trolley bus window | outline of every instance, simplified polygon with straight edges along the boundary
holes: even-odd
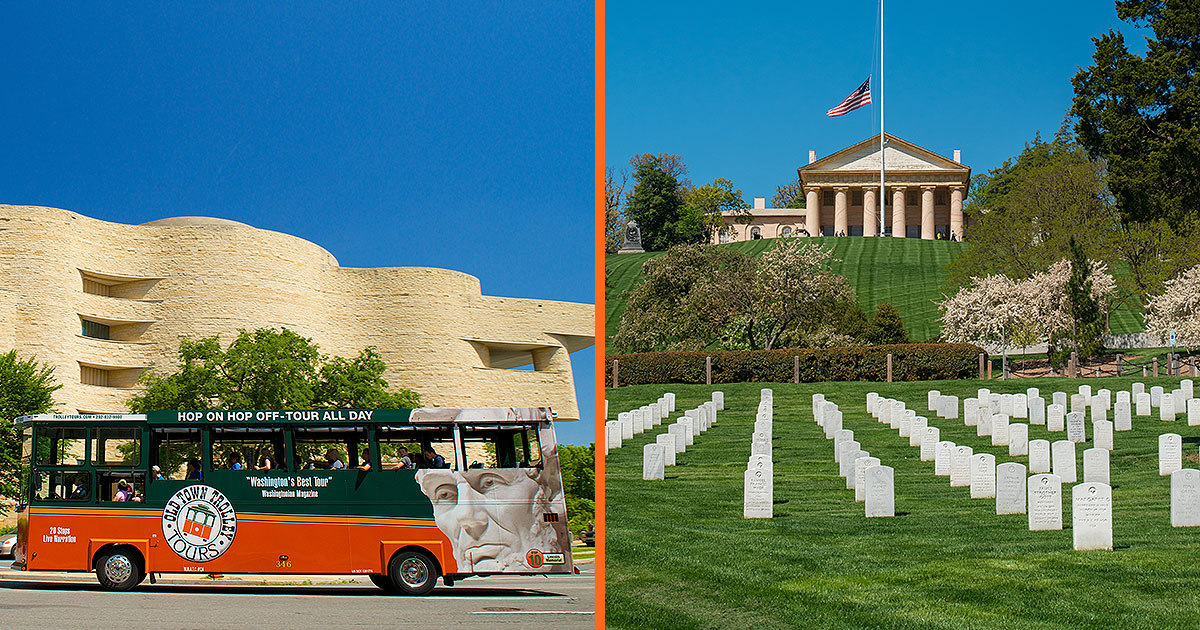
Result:
[[[283,430],[276,428],[257,428],[238,427],[234,428],[216,428],[211,431],[213,468],[224,469],[257,470],[285,470]]]
[[[462,426],[462,434],[465,454],[469,469],[478,468],[497,468],[538,467],[541,462],[541,453],[538,447],[536,427],[514,426]]]
[[[144,471],[124,470],[103,470],[96,473],[97,481],[96,494],[98,499],[103,502],[117,502],[121,501],[136,502],[141,502],[146,489],[145,483],[146,475]],[[124,481],[124,499],[120,493],[122,489],[121,481]]]
[[[93,463],[98,466],[106,466],[119,465],[132,466],[140,463],[140,448],[141,444],[140,431],[135,428],[118,428],[102,427],[93,429],[93,436],[91,442],[91,450]]]
[[[63,428],[39,427],[37,434],[37,466],[76,466],[83,465],[86,461],[85,447],[86,443],[86,428]]]
[[[40,501],[68,501],[83,502],[92,500],[90,476],[87,472],[53,471],[38,471],[34,477],[34,499]]]
[[[353,469],[360,464],[359,452],[367,446],[367,434],[365,428],[344,426],[326,427],[314,427],[307,426],[294,428],[294,451],[297,469]]]
[[[383,469],[396,468],[399,461],[399,448],[404,447],[415,468],[435,468],[438,455],[444,462],[441,467],[459,469],[461,465],[456,459],[453,428],[448,426],[424,427],[423,426],[382,426],[377,431],[377,438],[380,448]]]
[[[151,464],[159,466],[165,479],[183,480],[187,479],[187,461],[201,459],[201,436],[199,428],[167,427],[152,429],[152,440]]]
[[[21,467],[20,474],[20,498],[17,502],[26,502],[30,500],[30,485],[32,469],[33,437],[33,432],[32,428],[26,427],[23,432],[21,444],[22,453],[20,463]]]

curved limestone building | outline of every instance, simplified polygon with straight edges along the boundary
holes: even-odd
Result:
[[[376,345],[388,367],[388,382],[418,391],[429,406],[552,406],[563,420],[579,417],[568,353],[594,344],[594,307],[589,304],[483,296],[478,278],[445,269],[409,267],[345,268],[325,249],[299,238],[222,219],[183,217],[132,225],[104,222],[61,209],[0,205],[0,351],[12,349],[52,366],[63,388],[55,395],[60,412],[123,412],[143,370],[173,370],[179,339],[219,335],[227,344],[240,328],[285,327],[314,340],[324,353],[351,357],[367,346]]]

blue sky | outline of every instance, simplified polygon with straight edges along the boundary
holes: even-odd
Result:
[[[479,277],[485,294],[593,303],[594,11],[590,5],[524,2],[278,3],[205,2],[143,8],[139,3],[7,3],[0,7],[3,98],[0,102],[0,203],[60,207],[100,219],[133,224],[170,216],[203,215],[232,219],[311,240],[333,253],[344,267],[429,266],[456,269]],[[562,442],[587,443],[593,441],[594,349],[572,354],[583,421],[559,426]]]
[[[849,0],[834,3],[792,2],[739,3],[611,0],[606,5],[606,164],[620,173],[633,153],[676,153],[689,165],[693,184],[707,183],[718,177],[730,178],[749,203],[754,195],[770,198],[777,186],[794,180],[812,148],[822,157],[878,133],[878,3],[874,0]],[[886,131],[946,156],[961,148],[963,161],[975,173],[986,172],[1017,152],[1040,131],[1043,138],[1051,138],[1060,125],[1073,97],[1070,80],[1080,67],[1091,65],[1092,39],[1112,28],[1123,31],[1133,50],[1142,52],[1145,33],[1118,20],[1111,0],[1014,1],[985,3],[935,0],[915,3],[885,2]],[[824,114],[857,88],[869,74],[875,74],[875,104],[834,119]]]

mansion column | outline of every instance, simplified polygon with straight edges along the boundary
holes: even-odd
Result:
[[[848,234],[848,212],[847,187],[835,187],[834,236]]]
[[[892,237],[905,238],[906,236],[905,199],[906,187],[902,186],[895,186],[892,188],[893,194],[893,200],[891,208],[892,218]]]
[[[805,190],[806,196],[806,211],[805,228],[810,236],[819,236],[820,227],[819,220],[820,205],[819,192],[820,188],[809,188]]]
[[[963,217],[962,209],[964,188],[961,186],[952,186],[950,200],[950,231],[953,239],[961,241],[963,237],[962,231]]]
[[[935,186],[922,186],[921,209],[921,215],[922,219],[921,228],[921,238],[925,240],[933,240],[936,238],[935,229],[934,198]]]
[[[869,187],[864,187],[863,196],[863,236],[877,236],[877,213],[874,189]]]

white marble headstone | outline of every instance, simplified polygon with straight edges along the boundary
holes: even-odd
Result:
[[[1081,413],[1085,411],[1087,398],[1082,394],[1072,394],[1070,398],[1070,412],[1073,413],[1077,412]]]
[[[629,412],[623,412],[618,414],[618,420],[621,424],[622,438],[624,440],[632,439],[634,435],[632,414]]]
[[[1006,514],[1022,514],[1026,512],[1026,467],[1022,464],[1014,462],[1002,463],[996,467],[996,511],[997,515]]]
[[[1052,443],[1051,447],[1052,453],[1052,466],[1053,472],[1064,483],[1073,483],[1077,482],[1076,451],[1075,442],[1067,440],[1060,440]]]
[[[1110,484],[1110,474],[1109,451],[1102,448],[1092,448],[1084,451],[1083,458],[1083,482],[1100,482]]]
[[[824,419],[824,425],[825,435],[827,439],[832,439],[836,431],[842,429],[842,412],[838,409],[831,409],[827,407],[823,415]]]
[[[920,446],[920,461],[936,461],[936,450],[937,444],[940,440],[940,429],[937,427],[927,427],[924,432],[924,436],[921,441]]]
[[[684,431],[684,427],[680,424],[676,423],[668,426],[668,433],[675,437],[675,450],[676,454],[685,452],[686,448],[686,441]]]
[[[714,391],[712,394],[712,401],[716,406],[719,411],[724,409],[724,391]]]
[[[966,398],[963,402],[963,418],[965,426],[977,426],[978,410],[978,400],[975,398]]]
[[[1064,392],[1053,392],[1051,398],[1051,403],[1059,406],[1064,409],[1064,414],[1068,403],[1067,394]]]
[[[925,434],[925,430],[928,426],[928,420],[924,417],[917,416],[911,420],[909,430],[909,446],[920,446]]]
[[[1083,412],[1072,412],[1067,414],[1066,421],[1067,439],[1073,442],[1081,443],[1086,441],[1085,421]],[[1065,478],[1064,481],[1070,483]]]
[[[1152,407],[1151,400],[1151,396],[1147,393],[1139,393],[1135,395],[1136,416],[1150,416]]]
[[[861,444],[855,440],[843,441],[841,457],[839,464],[839,476],[845,478],[853,473],[854,460],[861,448]]]
[[[1062,530],[1062,502],[1061,479],[1054,474],[1036,474],[1028,478],[1027,489],[1028,529],[1032,531]]]
[[[996,472],[995,456],[989,453],[981,453],[972,455],[970,466],[970,498],[995,498]]]
[[[1111,487],[1107,484],[1096,482],[1086,482],[1074,486],[1072,494],[1073,500],[1072,513],[1074,549],[1079,550],[1111,550],[1113,546],[1112,527],[1112,498]]]
[[[854,431],[847,429],[841,429],[834,433],[834,462],[841,462],[842,444],[846,442],[854,439]]]
[[[866,486],[865,503],[865,517],[894,517],[894,470],[890,466],[876,465],[865,469],[864,474]]]
[[[1046,425],[1046,401],[1040,397],[1036,396],[1028,399],[1029,409],[1029,420],[1031,425]]]
[[[663,480],[665,472],[665,455],[663,446],[656,443],[650,443],[643,446],[643,480]]]
[[[1011,417],[1016,418],[1028,418],[1028,398],[1026,394],[1015,394],[1012,399],[1012,413]]]
[[[855,460],[855,502],[861,502],[865,501],[866,494],[865,471],[868,467],[880,465],[879,458],[869,456],[861,458]]]
[[[1052,432],[1060,432],[1064,430],[1065,426],[1065,421],[1064,408],[1056,404],[1052,404],[1047,409],[1047,431]]]
[[[1174,433],[1168,433],[1159,435],[1159,472],[1160,476],[1167,476],[1182,468],[1182,451],[1181,436]]]
[[[1176,421],[1176,412],[1174,398],[1173,394],[1169,393],[1162,393],[1160,400],[1161,404],[1160,409],[1160,420],[1165,421]]]
[[[1009,430],[1010,416],[1003,414],[993,414],[991,417],[991,444],[995,446],[1006,446],[1009,442]]]
[[[1132,430],[1132,419],[1130,403],[1128,400],[1121,400],[1118,395],[1118,399],[1114,405],[1114,431],[1127,431]],[[1118,392],[1122,394],[1128,392]]]
[[[1028,455],[1028,425],[1020,423],[1009,425],[1009,448],[1008,452],[1010,456],[1024,456]]]
[[[1161,407],[1161,398],[1164,392],[1164,388],[1161,386],[1154,386],[1150,388],[1151,404],[1154,407]]]
[[[613,449],[620,448],[622,443],[621,422],[613,420],[605,423],[606,431],[606,449]]]
[[[1193,426],[1200,425],[1200,398],[1190,398],[1187,402],[1187,417],[1189,426]]]
[[[1173,527],[1185,527],[1200,526],[1200,470],[1188,468],[1177,470],[1171,474],[1171,523]]]
[[[951,473],[951,464],[956,443],[949,441],[939,441],[936,446],[935,469],[935,475],[940,476],[949,476]]]
[[[772,475],[761,469],[745,470],[744,477],[744,518],[773,518],[773,484]]]
[[[1029,442],[1029,469],[1031,473],[1048,473],[1052,471],[1051,464],[1051,445],[1049,441],[1044,439],[1036,439]]]
[[[1104,420],[1093,423],[1093,446],[1110,451],[1114,450],[1114,427],[1113,422]]]
[[[664,448],[664,466],[672,466],[676,465],[675,436],[667,433],[665,434],[659,434],[656,438],[656,443]]]
[[[973,454],[973,447],[963,446],[960,445],[955,447],[951,463],[950,484],[953,487],[965,487],[970,486],[971,476],[971,458]]]

